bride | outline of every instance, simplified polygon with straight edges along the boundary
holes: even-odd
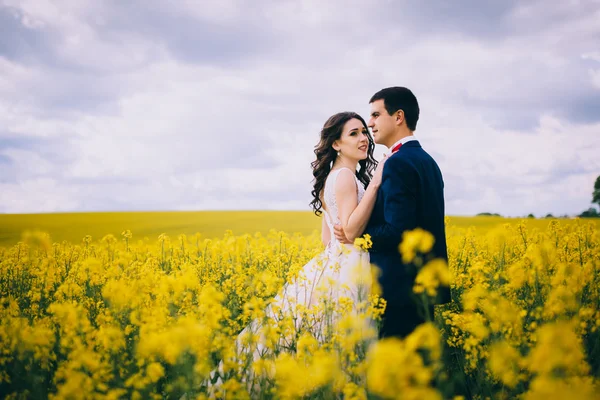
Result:
[[[329,341],[336,333],[340,319],[349,314],[364,314],[371,289],[371,272],[368,252],[352,245],[340,243],[333,234],[333,226],[341,224],[349,241],[360,237],[366,226],[374,206],[385,160],[378,164],[373,157],[374,143],[368,132],[367,124],[361,116],[353,112],[341,112],[330,117],[321,129],[320,140],[315,149],[316,160],[312,164],[314,181],[312,206],[316,215],[324,214],[322,221],[322,239],[325,250],[306,264],[281,290],[264,312],[264,317],[253,321],[238,335],[236,342],[237,354],[250,354],[248,362],[272,356],[274,352],[297,350],[298,337],[308,333],[320,344]],[[369,320],[367,329],[374,329],[374,322]]]

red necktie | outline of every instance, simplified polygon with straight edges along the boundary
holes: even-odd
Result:
[[[392,154],[399,150],[401,148],[402,144],[403,143],[399,143],[399,144],[395,146],[392,150]]]

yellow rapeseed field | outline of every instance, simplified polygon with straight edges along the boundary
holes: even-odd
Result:
[[[175,237],[180,234],[191,236],[199,233],[204,238],[214,239],[223,237],[225,231],[230,230],[235,235],[260,232],[265,235],[272,229],[290,234],[299,233],[306,236],[321,228],[321,220],[311,212],[299,211],[205,211],[187,212],[125,212],[26,214],[0,214],[0,247],[17,244],[25,230],[36,230],[49,233],[54,241],[62,241],[79,242],[84,236],[89,235],[95,240],[110,234],[117,236],[125,230],[131,230],[140,239],[147,237],[152,240],[162,233]],[[517,223],[522,219],[487,216],[470,217],[456,216],[451,218],[453,226],[460,228],[476,227],[480,233],[507,223]],[[547,227],[549,219],[527,219],[528,227],[543,229]],[[574,220],[561,220],[562,223],[571,224]]]
[[[199,212],[113,212],[89,213],[18,214],[0,214],[0,246],[16,244],[21,238],[22,233],[27,230],[37,230],[49,233],[53,240],[77,242],[86,235],[90,235],[95,239],[99,239],[108,234],[119,235],[123,231],[129,229],[140,239],[147,237],[154,240],[162,233],[175,237],[181,233],[190,236],[198,233],[207,238],[221,238],[226,230],[230,230],[236,235],[259,232],[266,234],[272,229],[293,233],[297,232],[307,235],[320,228],[321,221],[310,212],[295,211],[201,211]]]
[[[113,220],[94,225],[91,215],[64,215],[64,224],[50,215],[20,222],[2,215],[3,245],[0,249],[0,393],[7,398],[283,398],[356,399],[379,398],[416,399],[488,398],[493,399],[599,399],[600,349],[600,232],[595,221],[473,219],[471,225],[457,217],[448,219],[449,266],[432,261],[421,268],[414,289],[426,302],[441,280],[450,279],[453,302],[437,309],[434,317],[404,340],[378,340],[368,321],[378,319],[386,303],[371,293],[359,306],[341,301],[333,306],[324,299],[310,308],[297,307],[295,314],[273,319],[265,311],[284,283],[301,277],[297,271],[324,248],[315,232],[320,220],[305,214],[265,213],[268,222],[241,212],[231,222],[232,231],[219,234],[224,213],[209,224],[207,214],[156,215],[154,220],[144,220],[145,213],[131,213],[130,226],[122,226],[124,215],[110,214]],[[432,245],[426,232],[409,232],[401,248],[404,256],[417,259]],[[237,336],[250,321],[261,321],[257,327]],[[15,232],[28,228],[42,229],[23,233],[15,238]],[[368,247],[368,239],[356,244]]]

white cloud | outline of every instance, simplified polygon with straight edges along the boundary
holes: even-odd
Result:
[[[38,179],[25,180],[16,184],[12,183],[0,183],[0,204],[5,212],[18,213],[45,212],[64,212],[82,209],[82,204],[73,190],[74,189],[58,184],[56,180],[49,178],[40,178]]]
[[[591,52],[582,54],[582,59],[588,59],[600,62],[600,51],[594,51],[596,52]]]

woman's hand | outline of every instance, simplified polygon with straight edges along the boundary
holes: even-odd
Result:
[[[334,234],[337,239],[340,243],[349,244],[353,244],[353,241],[351,241],[347,238],[342,226],[340,224],[336,224],[335,226],[334,224]]]
[[[384,155],[383,159],[379,162],[377,166],[370,184],[375,186],[377,188],[381,185],[383,169],[385,163],[389,156],[385,155]]]

